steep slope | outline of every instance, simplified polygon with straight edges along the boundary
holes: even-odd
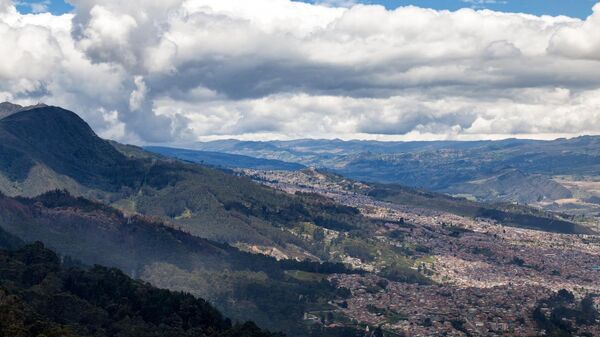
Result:
[[[289,257],[325,257],[322,246],[317,243],[307,242],[286,230],[303,222],[317,223],[351,230],[370,225],[359,214],[327,206],[322,202],[278,192],[253,183],[249,179],[233,175],[213,168],[161,158],[137,148],[115,145],[99,138],[83,120],[73,113],[57,107],[41,107],[14,113],[0,121],[0,191],[10,196],[33,196],[55,189],[64,189],[75,195],[83,196],[111,204],[131,214],[137,213],[165,218],[195,235],[233,244],[275,247]]]
[[[132,187],[137,181],[136,177],[140,175],[143,171],[142,167],[131,161],[127,161],[125,157],[106,141],[99,138],[85,122],[75,114],[66,110],[56,107],[40,107],[14,113],[0,120],[0,172],[9,178],[18,182],[24,181],[34,166],[40,165],[48,168],[57,174],[68,177],[80,184],[91,189],[98,189],[112,192],[123,186]]]
[[[70,268],[61,263],[59,257],[40,243],[36,243],[12,252],[0,250],[0,335],[14,337],[37,336],[59,337],[84,336],[132,336],[163,336],[184,337],[191,336],[232,337],[268,337],[276,335],[260,330],[252,323],[234,326],[207,302],[186,294],[157,289],[141,281],[134,281],[118,270],[97,266],[91,269]]]
[[[299,280],[288,276],[287,271],[317,272],[326,274],[350,272],[341,264],[279,261],[269,257],[242,252],[232,247],[196,237],[143,217],[128,217],[113,208],[81,198],[75,198],[63,192],[51,192],[34,199],[0,197],[0,233],[10,232],[9,240],[1,240],[11,244],[16,236],[26,242],[42,241],[62,256],[71,256],[89,265],[99,264],[118,268],[130,274],[166,288],[186,291],[208,299],[235,320],[251,319],[272,330],[284,330],[291,336],[307,336],[309,332],[303,322],[303,313],[314,307],[322,307],[338,296],[334,287],[327,283],[317,283]],[[288,301],[302,296],[303,301]]]

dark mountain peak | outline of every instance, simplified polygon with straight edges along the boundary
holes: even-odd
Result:
[[[67,139],[75,137],[84,137],[87,139],[79,139],[88,141],[99,139],[86,122],[73,112],[57,107],[56,106],[40,106],[24,109],[14,112],[0,121],[0,127],[6,126],[9,132],[23,141],[46,140],[60,138],[62,142]],[[81,144],[72,144],[75,145],[83,145]]]
[[[15,112],[0,120],[0,158],[4,159],[0,166],[0,170],[15,180],[22,180],[26,178],[31,168],[36,165],[43,165],[60,174],[71,177],[81,184],[90,187],[101,187],[110,189],[120,184],[114,180],[122,179],[114,174],[120,169],[127,168],[127,172],[133,169],[134,164],[129,161],[107,141],[97,136],[88,124],[75,113],[58,107],[41,105],[36,107]]]

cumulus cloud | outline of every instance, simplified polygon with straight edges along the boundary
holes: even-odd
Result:
[[[139,111],[142,107],[146,97],[147,92],[147,88],[145,83],[143,77],[139,76],[134,77],[134,81],[136,88],[130,95],[129,104],[129,109],[132,111]]]
[[[593,15],[583,22],[579,22],[560,28],[552,38],[549,47],[550,51],[563,56],[573,58],[579,58],[600,60],[600,3],[593,6]]]
[[[343,137],[484,138],[500,135],[523,135],[600,133],[598,95],[600,88],[600,17],[600,5],[595,6],[593,15],[585,20],[562,17],[537,16],[468,9],[453,12],[409,7],[388,10],[381,6],[355,4],[351,1],[325,1],[313,4],[283,0],[131,0],[72,0],[75,13],[59,16],[44,14],[20,15],[8,0],[0,0],[0,81],[0,97],[26,103],[41,100],[71,108],[90,121],[102,135],[124,141],[160,143],[191,141],[205,137]]]

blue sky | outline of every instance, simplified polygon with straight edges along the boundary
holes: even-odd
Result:
[[[422,7],[441,9],[449,9],[454,10],[465,7],[470,7],[479,8],[483,7],[504,12],[521,12],[539,15],[547,14],[550,15],[566,15],[576,17],[585,18],[591,14],[591,9],[597,0],[494,0],[471,0],[421,0],[417,1],[403,0],[369,0],[360,2],[382,4],[389,8],[393,8],[406,5],[415,5]]]
[[[18,0],[14,2],[18,10],[23,13],[29,13],[33,12],[38,11],[43,8],[55,14],[62,14],[68,12],[72,10],[72,6],[63,0]]]
[[[381,4],[389,8],[395,8],[399,6],[412,5],[429,8],[454,10],[465,7],[470,7],[479,8],[483,7],[495,10],[507,12],[521,12],[539,15],[565,15],[575,17],[585,18],[591,14],[591,8],[598,0],[363,0],[362,3],[366,3]],[[61,14],[70,11],[72,7],[68,3],[63,0],[19,0],[17,7],[22,12],[32,12],[32,4],[42,4],[46,6],[48,10],[56,14]],[[310,0],[306,0],[309,2],[315,2]]]

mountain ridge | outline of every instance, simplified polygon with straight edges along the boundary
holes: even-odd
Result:
[[[125,157],[106,141],[98,137],[82,118],[71,112],[62,108],[43,106],[16,112],[0,120],[0,137],[3,141],[0,145],[0,171],[19,182],[24,181],[32,168],[37,164],[43,164],[59,174],[71,177],[83,185],[92,188],[106,188],[114,190],[115,185],[126,184],[134,174],[140,174],[141,168],[128,164]],[[112,170],[119,170],[121,174],[110,177]]]
[[[280,261],[264,255],[247,253],[225,244],[203,239],[167,225],[154,218],[139,216],[127,216],[111,207],[79,197],[74,197],[63,191],[53,191],[32,199],[0,197],[0,244],[20,246],[24,243],[41,241],[63,257],[71,256],[87,265],[101,265],[122,270],[132,276],[177,290],[180,284],[195,284],[185,291],[209,300],[234,320],[252,320],[273,330],[282,330],[299,337],[308,334],[302,323],[302,313],[319,302],[336,299],[338,295],[331,285],[299,281],[287,276],[286,271],[333,273],[361,273],[352,271],[340,264],[290,261]],[[286,303],[287,296],[299,297],[310,290],[313,296],[300,302]],[[279,290],[266,296],[269,288]],[[256,293],[241,291],[247,288],[254,289]],[[284,314],[276,314],[285,309],[290,312]]]
[[[226,168],[247,168],[267,170],[298,170],[306,168],[304,165],[277,160],[263,159],[248,156],[227,154],[222,152],[202,151],[187,150],[168,147],[147,146],[143,149],[165,156],[174,157],[181,160],[202,164]]]
[[[0,104],[0,119],[7,117],[13,114],[18,112],[32,109],[41,107],[45,107],[48,105],[41,103],[29,106],[24,106],[6,101],[1,103]]]
[[[495,141],[444,141],[388,142],[366,141],[314,140],[271,141],[258,142],[229,140],[198,143],[190,147],[204,151],[216,151],[299,163],[305,165],[329,170],[356,180],[368,182],[405,185],[443,193],[465,196],[488,202],[518,202],[551,209],[561,206],[562,200],[571,199],[570,193],[577,199],[574,210],[565,207],[565,212],[573,211],[578,215],[577,205],[589,208],[587,215],[598,213],[599,209],[586,206],[584,199],[598,196],[594,189],[581,190],[559,182],[565,178],[582,187],[586,181],[600,180],[600,150],[600,136],[582,136],[571,139],[537,140],[510,139]],[[523,176],[512,175],[513,179],[507,179],[517,169]],[[487,179],[489,184],[480,184]]]

